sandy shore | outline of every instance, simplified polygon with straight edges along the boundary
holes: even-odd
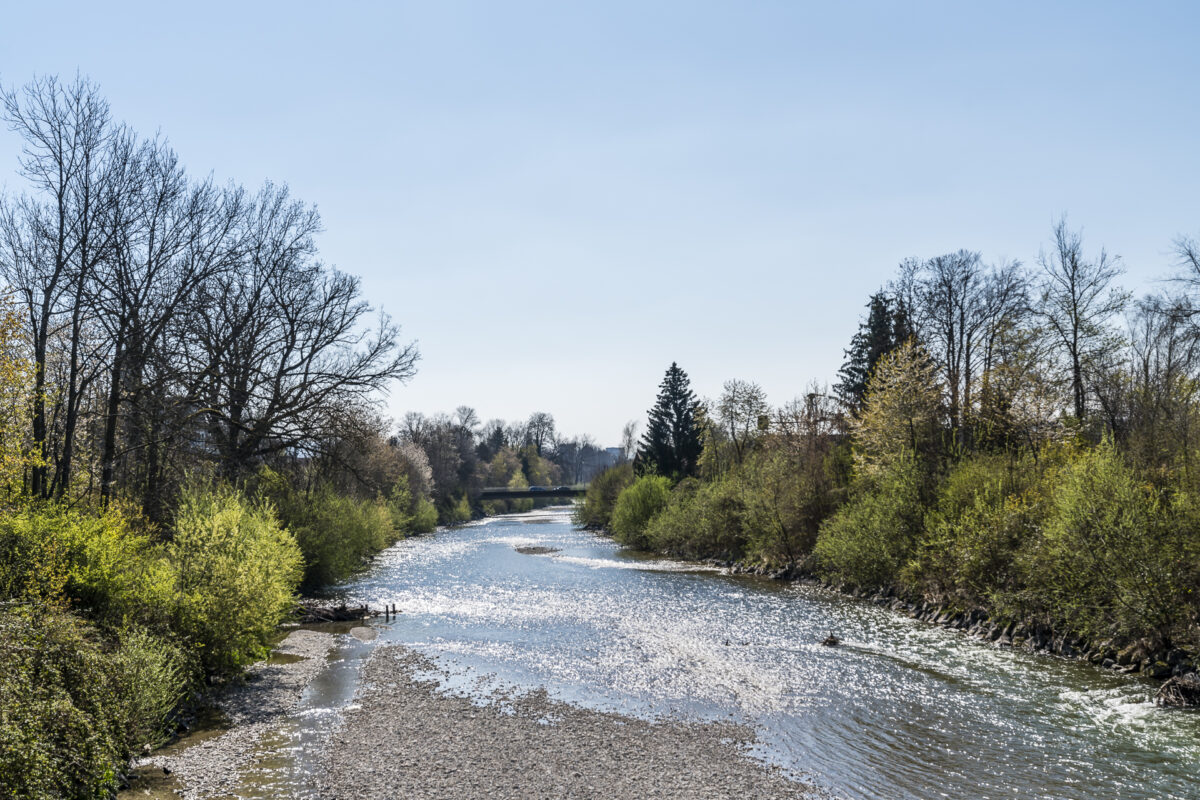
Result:
[[[345,712],[343,726],[333,734],[314,781],[318,796],[332,800],[365,800],[369,798],[791,798],[815,796],[805,787],[745,756],[743,747],[753,739],[750,729],[732,724],[699,724],[671,721],[652,723],[612,714],[584,710],[548,699],[544,692],[532,692],[480,707],[467,699],[438,693],[436,683],[420,679],[418,674],[435,668],[424,657],[399,646],[380,646],[367,661],[355,706]]]

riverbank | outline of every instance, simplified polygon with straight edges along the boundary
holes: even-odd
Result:
[[[438,796],[478,796],[484,780],[490,795],[585,796],[590,784],[597,796],[704,795],[707,765],[726,773],[726,761],[752,733],[754,754],[840,796],[913,800],[938,795],[999,799],[1019,796],[1083,799],[1191,800],[1200,716],[1154,711],[1147,683],[953,635],[877,605],[812,586],[733,576],[676,562],[632,557],[610,541],[572,527],[562,513],[504,518],[396,545],[343,592],[348,605],[396,603],[404,612],[393,622],[373,621],[374,641],[343,635],[351,625],[330,627],[337,643],[299,703],[255,748],[233,793],[244,798]],[[665,755],[653,745],[670,730],[624,717],[738,722],[747,726],[736,736],[708,736],[721,755],[669,739]],[[565,715],[541,702],[540,690],[585,709],[622,715],[588,726],[570,708]],[[371,656],[407,652],[427,656],[442,670],[419,663],[384,670]],[[709,796],[778,796],[739,776],[735,788],[717,783]],[[511,720],[516,699],[493,688],[518,687],[529,699],[522,720]],[[631,770],[640,783],[596,782]],[[794,783],[779,787],[784,796],[804,796],[807,788]],[[820,647],[830,630],[838,632],[841,647]],[[445,691],[469,693],[473,700],[446,698]]]
[[[334,634],[305,630],[294,630],[276,647],[270,658],[248,667],[244,684],[232,687],[215,698],[216,710],[225,722],[210,734],[202,733],[184,747],[172,747],[133,762],[134,774],[127,797],[151,796],[156,797],[180,796],[188,800],[233,796],[241,781],[243,768],[255,758],[259,743],[295,709],[306,687],[325,667],[325,657],[336,642]]]
[[[1156,647],[1144,640],[1134,641],[1115,638],[1094,641],[1070,632],[1057,631],[1048,624],[1031,618],[1011,619],[996,616],[986,608],[964,608],[953,603],[908,598],[893,588],[870,590],[842,586],[795,568],[780,568],[709,559],[701,562],[723,568],[735,575],[755,575],[781,581],[797,581],[818,585],[828,590],[890,609],[922,621],[959,631],[1002,648],[1014,647],[1087,662],[1104,669],[1127,675],[1137,675],[1152,681],[1163,683],[1196,675],[1200,668],[1200,649],[1185,647]],[[1159,702],[1165,705],[1181,705],[1171,693],[1160,693]]]
[[[702,724],[671,720],[653,722],[583,709],[549,699],[544,690],[489,698],[485,704],[439,691],[436,666],[414,651],[396,645],[377,647],[367,662],[355,704],[344,713],[344,722],[327,747],[317,778],[318,796],[332,800],[355,800],[374,797],[432,798],[602,798],[625,797],[694,798],[813,798],[811,790],[791,780],[782,771],[753,760],[746,753],[755,736],[749,727],[724,723]]]
[[[776,767],[767,766],[747,755],[755,732],[744,725],[642,719],[587,710],[549,699],[544,690],[487,697],[485,702],[441,692],[437,679],[444,675],[431,661],[406,647],[381,645],[365,661],[355,699],[341,711],[343,721],[321,745],[316,771],[288,794],[272,793],[273,798],[357,799],[383,797],[426,798],[634,797],[689,798],[805,798],[817,795]],[[245,685],[232,688],[218,698],[216,706],[227,722],[219,728],[137,761],[132,786],[122,797],[198,800],[239,796],[256,782],[249,775],[264,751],[262,747],[297,710],[305,689],[326,666],[326,657],[338,638],[333,634],[304,630],[292,632],[267,660],[251,667]]]

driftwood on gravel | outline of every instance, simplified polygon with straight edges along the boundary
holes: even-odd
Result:
[[[1200,707],[1200,677],[1195,673],[1189,673],[1180,676],[1174,677],[1164,683],[1160,688],[1155,699],[1156,703],[1161,706],[1176,707]]]
[[[297,622],[305,624],[328,622],[354,621],[364,619],[372,614],[366,605],[358,606],[347,606],[344,602],[336,606],[329,604],[325,605],[315,602],[305,602],[297,605]]]

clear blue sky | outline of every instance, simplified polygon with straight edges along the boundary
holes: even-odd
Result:
[[[0,15],[0,81],[18,85],[36,73],[85,73],[101,84],[117,115],[145,133],[164,132],[193,172],[256,185],[266,178],[289,182],[296,195],[319,205],[327,229],[319,241],[327,261],[362,276],[368,297],[393,315],[423,351],[419,375],[389,398],[392,415],[474,405],[483,417],[517,418],[549,410],[567,434],[589,433],[612,445],[625,419],[642,418],[670,361],[681,363],[701,395],[716,396],[728,377],[757,380],[776,404],[800,393],[810,379],[832,380],[868,294],[891,276],[899,259],[967,248],[1032,264],[1061,212],[1084,231],[1086,245],[1122,255],[1130,288],[1144,292],[1171,269],[1173,239],[1200,232],[1200,47],[1200,3],[602,2],[236,3],[8,3]],[[16,141],[0,133],[0,179],[15,189]]]

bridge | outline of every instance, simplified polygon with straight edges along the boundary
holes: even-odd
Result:
[[[488,488],[482,488],[479,500],[537,499],[582,496],[586,494],[586,487],[570,487],[566,486],[550,487],[543,487],[533,486],[526,489],[512,489],[504,487]]]

